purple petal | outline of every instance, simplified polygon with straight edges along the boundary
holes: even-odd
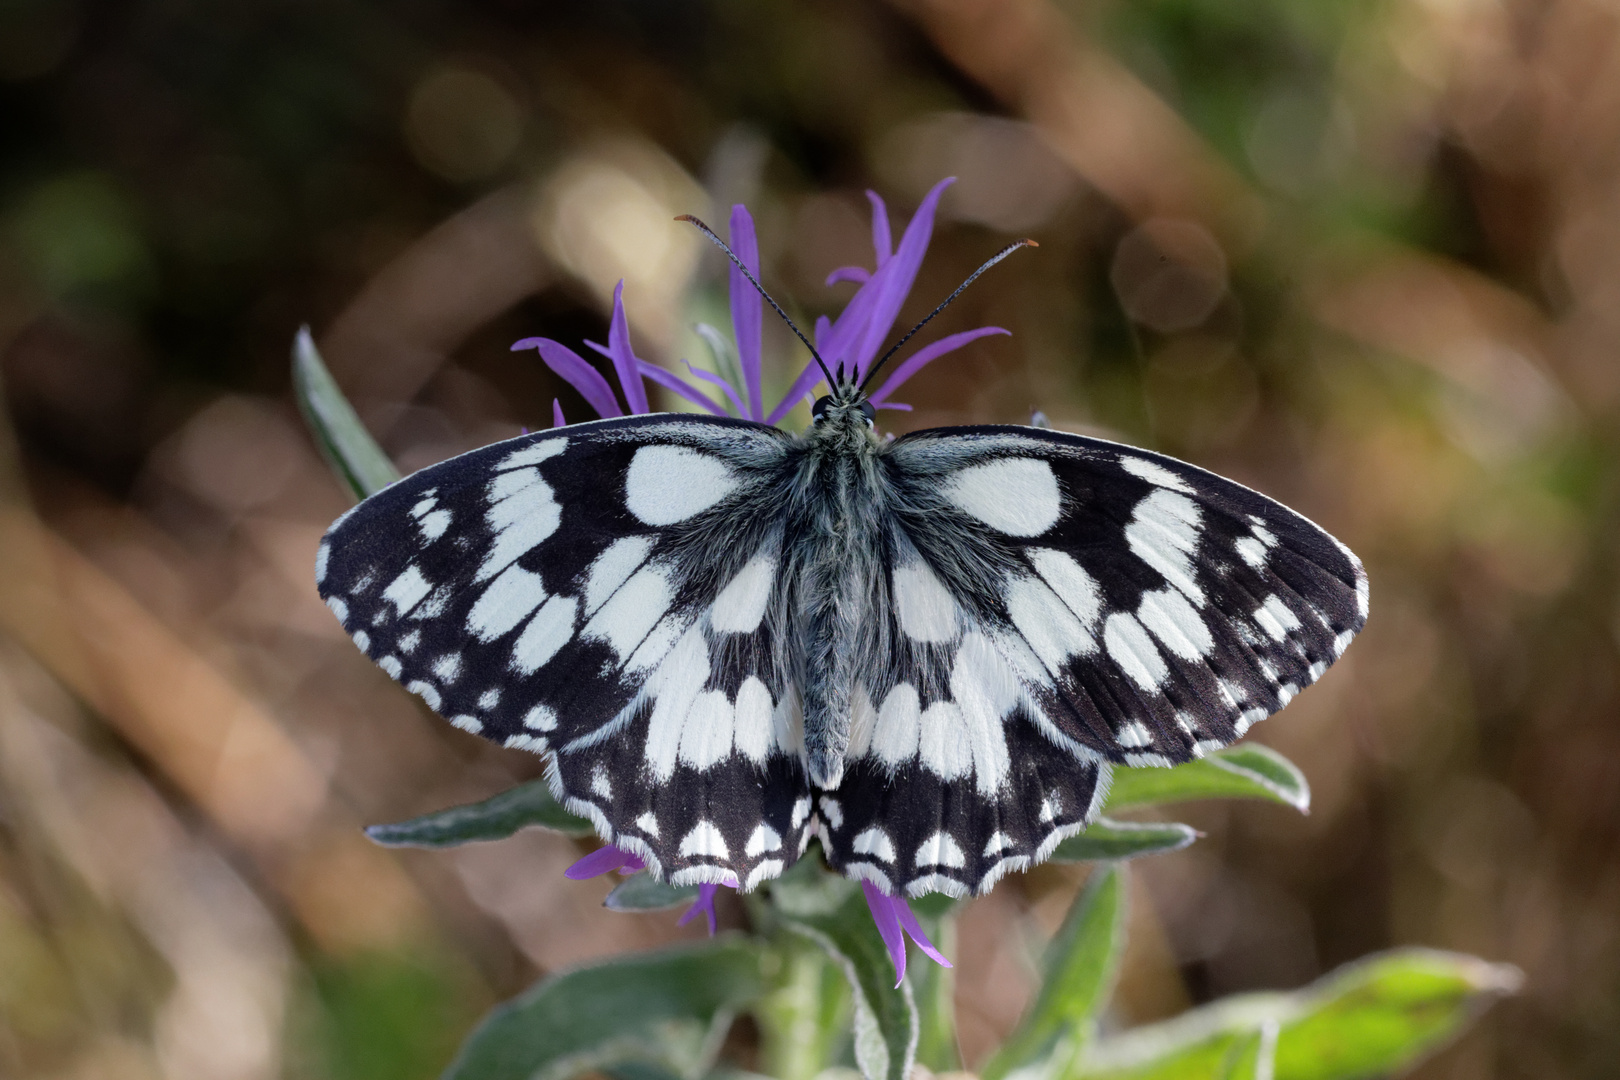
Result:
[[[930,190],[911,219],[893,257],[883,265],[869,285],[881,284],[866,323],[865,332],[851,356],[860,372],[864,372],[887,337],[914,283],[930,241],[936,208],[946,188],[956,181],[954,177],[946,177]]]
[[[627,320],[622,301],[624,283],[622,279],[615,287],[613,312],[610,324],[608,355],[612,360],[620,382],[630,414],[644,414],[650,412],[645,389],[630,342]]]
[[[742,403],[735,390],[727,380],[703,369],[695,367],[687,361],[683,360],[693,378],[718,386],[732,403],[738,416],[745,415]]]
[[[520,340],[511,347],[513,351],[536,347],[547,366],[577,390],[602,418],[623,416],[609,384],[591,365],[571,349],[553,340],[537,337]]]
[[[939,952],[929,940],[903,897],[894,897],[892,901],[900,925],[924,953],[945,968],[952,968],[950,961]]]
[[[877,268],[881,269],[892,255],[892,244],[889,220],[885,204],[881,197],[874,191],[869,190],[865,193],[873,209],[872,236]]]
[[[641,860],[630,853],[614,846],[608,845],[594,851],[575,862],[564,871],[566,877],[575,880],[583,880],[596,877],[635,863],[634,869],[641,869]]]
[[[554,409],[553,413],[554,427],[562,427],[566,426],[566,421],[560,405],[560,400],[554,398]]]
[[[895,906],[897,900],[886,895],[872,883],[862,880],[861,886],[878,931],[888,951],[897,974],[896,989],[903,981],[906,965],[906,952],[901,922]],[[904,907],[904,901],[899,901],[900,905]]]
[[[678,377],[646,361],[637,360],[641,374],[686,399],[716,415],[723,416],[729,415],[723,407],[697,389]]]
[[[885,409],[890,410],[908,412],[913,411],[913,405],[894,402],[886,402],[884,403],[874,404],[874,408],[881,410]]]
[[[996,334],[1010,335],[1010,331],[997,327],[982,327],[972,330],[953,334],[932,343],[921,349],[901,363],[870,398],[875,406],[881,405],[886,397],[929,363],[979,338]]]
[[[684,926],[701,912],[706,916],[710,937],[714,936],[717,924],[714,903],[720,885],[716,883],[704,883],[699,886],[699,896],[677,922],[677,926]]]
[[[762,298],[737,267],[732,265],[729,272],[730,307],[739,360],[749,407],[746,417],[758,421],[764,416],[761,393],[762,347]],[[754,223],[745,206],[738,204],[733,206],[730,222],[731,248],[757,281],[760,276],[760,261]]]
[[[819,367],[812,360],[791,386],[780,402],[765,419],[764,423],[774,425],[796,406],[799,401],[809,393],[811,389],[823,380]]]
[[[870,279],[871,273],[861,266],[848,266],[835,269],[826,278],[825,283],[828,287],[841,282],[853,282],[862,285]]]

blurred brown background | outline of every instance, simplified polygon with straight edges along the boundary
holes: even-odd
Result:
[[[941,362],[907,387],[894,429],[1029,416],[1186,456],[1292,503],[1359,551],[1374,582],[1369,629],[1320,685],[1255,733],[1303,766],[1316,793],[1310,817],[1262,806],[1187,807],[1206,841],[1138,867],[1131,948],[1114,1020],[1131,1024],[1236,990],[1295,986],[1368,951],[1409,942],[1464,950],[1524,967],[1525,992],[1419,1072],[1423,1077],[1607,1077],[1620,1063],[1620,728],[1616,718],[1620,488],[1620,10],[1597,0],[859,0],[540,3],[0,0],[0,494],[0,1074],[33,1078],[431,1077],[481,1010],[553,967],[678,936],[670,918],[605,913],[602,883],[563,882],[572,843],[539,833],[445,853],[385,853],[357,828],[495,792],[538,766],[443,725],[357,654],[313,594],[316,539],[346,501],[305,438],[288,395],[288,345],[304,321],[383,444],[406,470],[548,421],[554,394],[574,420],[587,409],[513,339],[605,340],[605,304],[622,276],[638,348],[665,363],[708,359],[689,325],[724,321],[723,267],[670,217],[748,202],[759,221],[766,280],[797,313],[833,311],[850,290],[820,284],[835,265],[870,261],[865,187],[889,198],[897,228],[934,179],[957,174],[907,317],[919,315],[1013,235],[1041,242],[984,278],[937,325],[938,334],[991,322],[1013,330]],[[962,1039],[972,1061],[1010,1027],[1029,992],[1033,928],[1059,919],[1077,878],[1045,868],[970,906],[959,932]],[[780,387],[803,359],[770,327],[771,377]]]

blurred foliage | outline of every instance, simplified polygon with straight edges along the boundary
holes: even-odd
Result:
[[[1177,814],[1206,840],[1132,865],[1131,932],[1103,1030],[1154,1024],[1232,994],[1306,986],[1357,956],[1415,944],[1476,954],[1523,967],[1527,988],[1418,1075],[1603,1077],[1620,1057],[1620,498],[1619,162],[1614,158],[1620,14],[1595,0],[1349,3],[1017,0],[517,4],[510,1],[196,5],[0,0],[0,561],[0,726],[0,1071],[9,1076],[272,1077],[294,1067],[335,1080],[396,1059],[387,1048],[303,1052],[368,993],[398,1022],[428,1072],[485,1007],[557,969],[675,939],[667,917],[602,911],[589,888],[557,878],[578,848],[538,829],[448,851],[386,853],[360,839],[359,825],[480,800],[535,777],[534,764],[441,728],[354,654],[308,587],[319,531],[349,503],[300,429],[285,357],[303,324],[386,455],[405,471],[585,406],[512,340],[604,338],[604,288],[626,277],[638,344],[664,364],[707,355],[688,323],[724,323],[723,268],[663,225],[747,199],[759,218],[766,280],[797,316],[830,311],[845,294],[823,277],[867,253],[864,188],[880,190],[899,217],[939,175],[958,174],[916,295],[917,315],[1010,236],[1033,235],[1042,247],[988,274],[937,322],[939,334],[989,322],[1011,328],[907,386],[916,412],[883,416],[896,429],[1027,417],[1149,445],[1237,477],[1302,509],[1363,555],[1373,578],[1373,622],[1338,666],[1260,733],[1310,778],[1313,813],[1303,821],[1274,805],[1196,804]],[[1056,865],[1009,881],[961,914],[954,996],[964,1063],[981,1067],[1035,991],[1018,954],[1029,927],[1055,933],[1081,876]],[[825,1033],[853,1007],[847,983],[804,951],[770,978],[777,1021],[728,1036],[761,1066],[854,1060]],[[1245,1029],[1223,1043],[1228,1076],[1257,1071],[1266,1033]],[[797,356],[775,326],[766,335],[778,385]],[[333,975],[384,956],[397,975]]]

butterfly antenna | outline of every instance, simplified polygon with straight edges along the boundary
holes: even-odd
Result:
[[[723,240],[718,237],[704,222],[691,215],[678,215],[675,220],[691,223],[721,250],[804,344],[827,380],[830,389],[839,385],[815,348],[787,314],[754,277],[742,261]]]
[[[891,347],[869,370],[861,384],[863,390],[880,368],[913,336],[929,322],[938,315],[981,275],[1022,247],[1039,247],[1033,239],[1022,239],[1007,246],[979,267],[938,306]]]

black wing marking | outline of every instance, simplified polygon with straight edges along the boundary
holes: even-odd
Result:
[[[874,607],[893,622],[891,655],[874,659],[864,679],[850,750],[851,771],[820,817],[831,862],[848,872],[915,893],[983,891],[1008,869],[1037,861],[1096,814],[1111,763],[1141,766],[1178,764],[1231,742],[1322,675],[1366,621],[1367,581],[1360,564],[1342,545],[1300,515],[1238,484],[1158,454],[1043,429],[981,427],[919,432],[893,442],[884,457],[894,506],[889,576]]]
[[[423,470],[364,501],[333,525],[321,547],[316,576],[321,594],[363,651],[453,724],[506,745],[549,755],[548,779],[570,810],[591,818],[604,838],[642,856],[655,871],[679,883],[735,879],[748,888],[779,872],[799,854],[810,812],[798,755],[796,693],[779,668],[764,609],[781,594],[776,569],[781,538],[770,530],[769,494],[784,456],[785,435],[750,422],[661,414],[583,424],[494,444]]]

